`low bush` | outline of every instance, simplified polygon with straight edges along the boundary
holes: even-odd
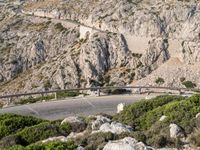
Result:
[[[109,95],[110,94],[114,95],[119,94],[130,94],[131,92],[131,90],[123,89],[116,89],[109,88],[101,90],[102,92]]]
[[[45,121],[46,120],[39,119],[34,117],[28,116],[23,116],[12,114],[5,114],[0,116],[0,139],[8,135],[16,133],[26,127],[30,127],[31,126],[36,125]]]
[[[164,147],[175,147],[180,148],[182,144],[179,139],[173,141],[170,137],[169,128],[170,123],[174,123],[180,126],[185,130],[186,134],[193,133],[195,128],[199,128],[200,118],[195,117],[200,111],[200,95],[194,95],[194,96],[187,98],[182,97],[178,96],[161,96],[150,100],[146,100],[138,102],[126,107],[121,113],[115,115],[113,119],[126,124],[132,125],[135,129],[135,137],[131,135],[130,136],[140,140],[147,144],[157,148]],[[199,139],[197,133],[191,137],[191,141],[198,146]],[[164,115],[168,117],[163,121],[159,121],[160,117]],[[137,137],[137,133],[142,134],[142,137]]]
[[[190,81],[185,81],[181,83],[187,88],[195,88],[196,86],[196,84]]]
[[[200,145],[200,129],[196,130],[191,134],[191,136],[189,138],[190,143],[191,143],[197,147],[199,147]]]
[[[32,143],[34,143],[38,141],[46,139],[50,137],[58,136],[63,135],[67,136],[71,131],[71,126],[67,124],[67,123],[62,126],[56,125],[58,124],[53,124],[50,122],[46,122],[30,127],[26,128],[21,131],[17,133],[17,136],[19,136],[21,140],[21,142],[20,144],[24,146],[28,145]]]
[[[147,129],[151,127],[155,122],[159,120],[159,119],[162,115],[166,115],[167,116],[166,123],[169,124],[173,122],[181,126],[189,133],[191,132],[193,127],[189,126],[191,125],[192,118],[194,118],[196,114],[200,112],[200,95],[195,95],[191,97],[184,100],[171,102],[167,104],[154,109],[149,111],[143,116],[139,117],[140,127],[142,129]]]
[[[143,100],[135,103],[126,107],[125,108],[122,112],[114,116],[113,119],[119,122],[121,122],[133,126],[131,127],[136,127],[138,123],[138,121],[136,119],[138,118],[149,111],[154,109],[155,108],[162,106],[170,102],[175,101],[179,101],[185,98],[181,97],[182,96],[172,96],[166,95],[164,96],[159,96],[150,100]]]
[[[53,95],[46,95],[48,96],[43,96],[37,97],[33,98],[35,97],[30,97],[25,99],[21,99],[17,101],[13,102],[16,104],[21,104],[22,105],[23,104],[34,103],[45,100],[50,100],[55,98],[55,96]]]
[[[99,149],[103,149],[103,148],[107,142],[111,140],[115,140],[117,139],[117,135],[114,134],[110,132],[106,133],[105,133],[99,132],[101,133],[88,134],[83,137],[75,139],[76,143],[79,145],[81,145],[85,147],[85,150],[91,150],[96,149],[94,150]]]
[[[14,146],[12,145],[17,145],[21,143],[21,139],[16,135],[11,135],[7,136],[1,139],[0,144],[0,149],[4,149]]]
[[[76,146],[73,141],[64,142],[58,141],[51,141],[53,142],[44,143],[44,144],[42,143],[32,144],[26,147],[25,147],[18,145],[12,147],[8,150],[73,150],[77,148],[77,144]]]
[[[164,79],[159,77],[159,79],[158,77],[155,81],[156,84],[160,85],[164,84],[165,80],[164,82]]]
[[[72,91],[69,91],[65,92],[58,92],[57,95],[58,100],[59,99],[69,97],[75,97],[81,94],[82,93]]]

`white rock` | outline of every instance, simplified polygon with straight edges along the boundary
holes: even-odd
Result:
[[[152,148],[149,148],[146,146],[141,142],[137,143],[139,142],[135,139],[130,137],[126,137],[126,138],[119,140],[113,141],[109,141],[105,146],[103,150],[149,150]]]
[[[80,123],[80,124],[84,123],[82,118],[75,116],[70,116],[72,117],[68,117],[64,119],[61,123],[61,125],[64,123],[68,122],[69,123]]]
[[[74,150],[86,150],[83,148],[85,147],[79,146]]]
[[[100,129],[95,132],[91,132],[93,133],[100,132],[110,132],[116,134],[120,134],[124,132],[130,132],[132,131],[132,127],[130,126],[125,125],[121,123],[113,122],[111,124],[109,123],[105,123],[102,125],[101,125]]]
[[[59,136],[57,137],[51,137],[42,141],[42,143],[46,143],[52,141],[57,141],[58,140],[63,142],[67,142],[68,140],[68,138],[63,136]]]
[[[184,132],[182,128],[177,125],[173,123],[171,124],[170,124],[169,128],[170,126],[170,136],[171,138],[184,137]]]
[[[200,117],[200,113],[198,113],[197,115],[196,113],[196,118]]]
[[[79,133],[71,132],[67,137],[67,139],[72,139],[83,136],[87,131],[87,130],[84,131]]]
[[[126,103],[121,103],[117,105],[117,113],[119,113],[124,110],[125,104]]]
[[[109,118],[99,115],[97,117],[96,115],[96,120],[92,122],[92,127],[91,125],[92,129],[93,130],[99,130],[100,126],[105,123],[110,123],[111,121]]]
[[[164,115],[160,117],[162,118],[159,119],[159,121],[163,121],[168,117]]]

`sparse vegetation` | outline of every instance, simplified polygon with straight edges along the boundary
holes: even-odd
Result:
[[[24,99],[17,100],[13,103],[16,104],[26,104],[40,102],[44,100],[46,101],[47,100],[51,100],[55,98],[55,96],[53,95],[49,95],[45,96],[33,97],[31,97]]]
[[[61,32],[65,30],[66,30],[61,23],[57,23],[56,25],[55,23],[55,29]]]
[[[163,78],[159,77],[155,80],[155,81],[156,84],[161,85],[165,83],[163,82],[165,82]]]
[[[191,81],[185,81],[181,83],[187,88],[195,88],[196,86],[196,84]]]

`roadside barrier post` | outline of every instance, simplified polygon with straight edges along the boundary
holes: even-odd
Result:
[[[97,91],[98,96],[100,96],[100,88],[98,88]]]
[[[56,101],[57,99],[57,92],[54,93],[55,99]]]
[[[141,94],[141,87],[139,87],[139,94]]]

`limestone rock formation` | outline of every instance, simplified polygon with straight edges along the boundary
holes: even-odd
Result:
[[[105,123],[100,126],[99,130],[95,131],[93,131],[93,133],[100,132],[110,132],[116,134],[120,134],[124,132],[131,132],[133,130],[132,127],[122,124],[122,123],[113,122],[111,123]]]
[[[112,121],[108,118],[103,116],[98,115],[97,117],[96,115],[96,120],[93,121],[91,126],[92,130],[99,130],[99,128],[100,128],[102,124],[106,123],[110,123]]]
[[[125,104],[126,103],[121,103],[117,105],[117,113],[119,113],[124,110]]]
[[[126,150],[153,150],[149,147],[148,149],[148,147],[143,144],[145,143],[139,142],[136,140],[130,137],[126,137],[126,138],[120,140],[114,141],[110,141],[107,143],[103,149],[104,150],[123,150],[121,149]]]
[[[56,137],[51,137],[47,139],[42,141],[42,143],[46,143],[52,141],[58,141],[67,142],[69,140],[65,137],[63,136],[60,136]]]
[[[49,0],[35,1],[30,0],[26,1],[6,1],[0,5],[0,94],[59,89],[65,89],[73,87],[81,87],[123,85],[156,85],[155,80],[162,75],[165,81],[162,86],[185,87],[179,80],[183,77],[199,86],[199,64],[200,58],[199,53],[200,49],[199,42],[199,37],[200,27],[198,26],[200,15],[199,10],[200,8],[198,0],[186,1],[174,1],[152,0],[151,2],[144,0],[123,0],[77,1]],[[175,60],[180,62],[178,66]]]
[[[169,128],[170,126],[170,137],[173,138],[178,138],[186,136],[185,135],[184,130],[180,127],[178,125],[171,123],[173,124],[170,124]]]

